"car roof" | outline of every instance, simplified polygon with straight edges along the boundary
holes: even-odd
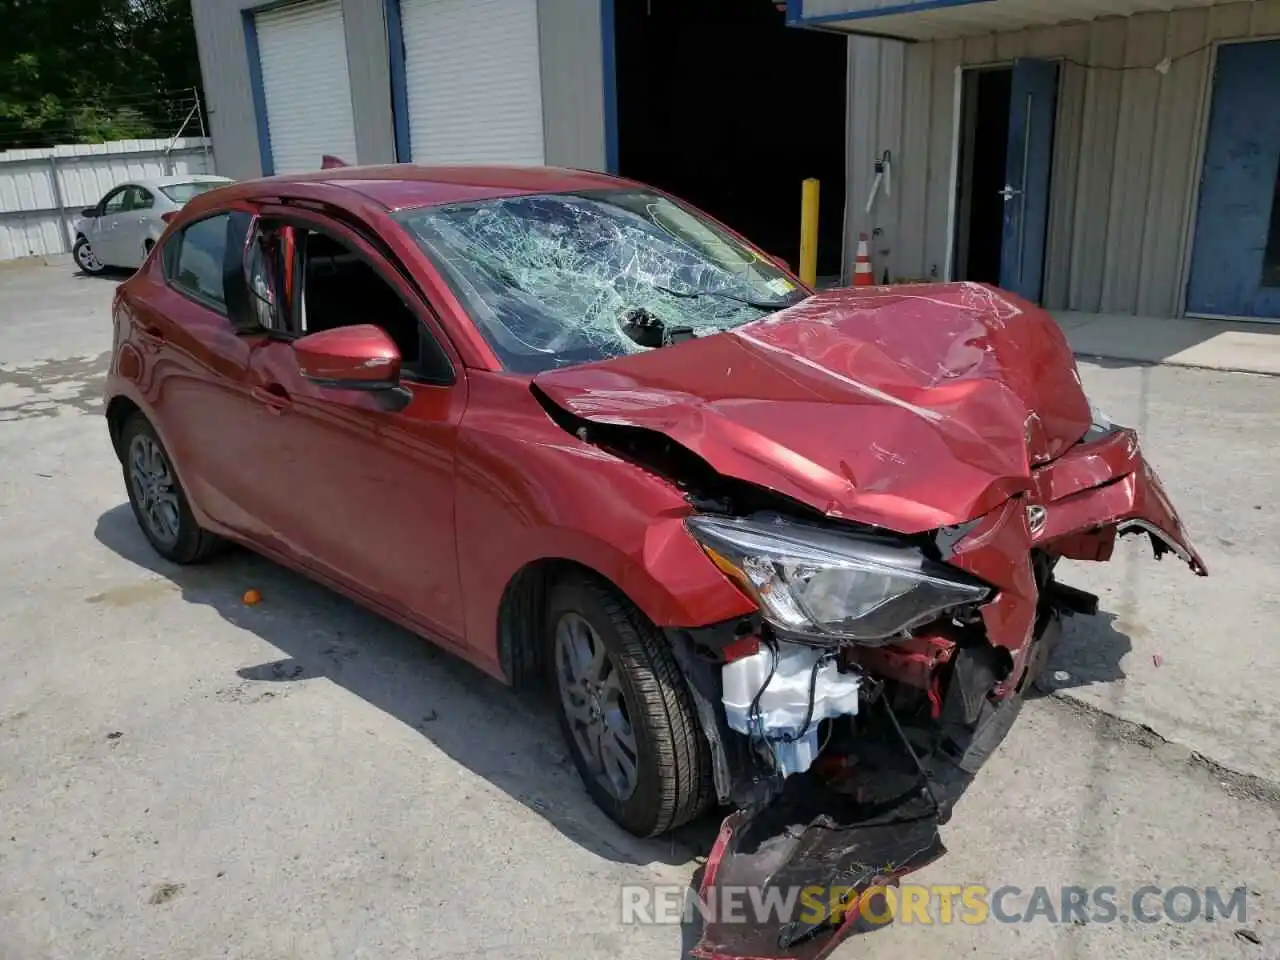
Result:
[[[303,174],[277,176],[241,183],[246,196],[267,194],[266,186],[308,183],[326,183],[355,191],[391,210],[412,208],[536,193],[561,193],[588,190],[615,189],[634,185],[630,181],[594,172],[552,167],[459,165],[426,167],[409,164],[337,167]]]
[[[118,186],[130,184],[150,188],[156,188],[181,184],[205,182],[231,183],[230,179],[222,176],[191,173],[193,174],[181,174],[157,177],[138,178],[122,181]]]

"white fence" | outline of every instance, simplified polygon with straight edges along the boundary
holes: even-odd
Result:
[[[95,205],[113,186],[129,180],[188,173],[214,173],[211,144],[207,138],[183,138],[175,140],[129,140],[99,144],[71,145],[0,152],[0,260],[69,252],[73,242],[72,224],[84,208]]]

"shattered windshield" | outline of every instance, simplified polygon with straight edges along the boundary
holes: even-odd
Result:
[[[507,370],[529,373],[630,354],[738,326],[803,300],[808,295],[765,255],[742,244],[720,227],[668,198],[645,190],[606,190],[571,194],[544,194],[453,204],[401,212],[398,217],[446,277]]]

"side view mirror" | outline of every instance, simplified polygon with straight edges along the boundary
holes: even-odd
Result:
[[[321,331],[299,338],[293,345],[301,376],[320,386],[342,390],[353,390],[378,393],[388,409],[402,409],[412,397],[412,393],[400,385],[401,356],[397,347],[385,331],[375,325],[365,324]]]
[[[94,207],[86,208],[81,211],[81,216],[88,218],[96,218],[99,214],[98,207]]]

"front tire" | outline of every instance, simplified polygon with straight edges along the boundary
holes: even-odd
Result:
[[[101,275],[105,271],[106,267],[98,258],[86,238],[81,235],[76,241],[73,247],[73,256],[80,270],[86,274],[93,276]]]
[[[603,583],[582,574],[555,583],[548,599],[549,672],[561,728],[586,788],[598,805],[614,820],[634,835],[646,837],[662,834],[695,818],[709,806],[712,796],[711,754],[683,675],[660,633],[633,605]]]
[[[151,424],[141,413],[134,413],[121,430],[120,447],[124,478],[131,506],[141,529],[156,552],[166,559],[179,564],[194,564],[208,559],[220,544],[217,537],[200,527],[193,514],[168,454]]]

